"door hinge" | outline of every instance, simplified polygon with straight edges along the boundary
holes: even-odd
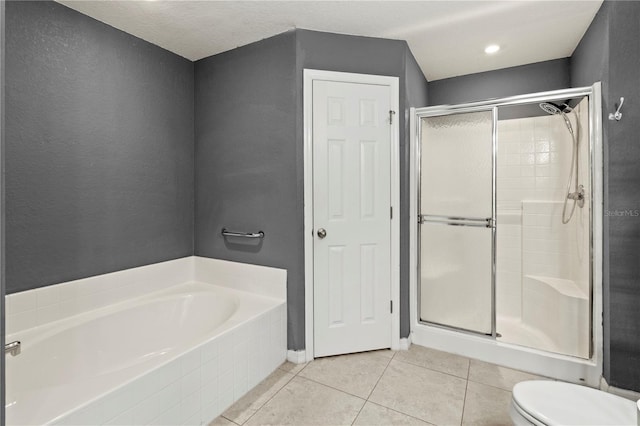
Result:
[[[390,207],[390,219],[393,219],[393,207]]]
[[[393,115],[397,114],[396,113],[395,111],[391,110],[389,110],[389,124],[391,125],[393,122]]]
[[[390,304],[390,313],[393,313],[393,302],[391,299]]]

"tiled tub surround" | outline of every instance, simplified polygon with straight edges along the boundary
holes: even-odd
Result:
[[[7,296],[9,340],[22,341],[22,353],[16,357],[7,357],[7,383],[6,396],[7,424],[200,424],[209,422],[277,368],[286,359],[286,271],[277,269],[195,257],[191,257],[109,274]],[[36,327],[27,328],[19,319],[36,313]],[[56,318],[46,323],[46,316],[37,313],[48,306]]]

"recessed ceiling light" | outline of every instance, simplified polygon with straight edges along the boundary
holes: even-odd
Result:
[[[488,54],[492,54],[496,53],[500,50],[500,46],[496,44],[490,44],[492,45],[488,45],[484,50],[485,53]]]

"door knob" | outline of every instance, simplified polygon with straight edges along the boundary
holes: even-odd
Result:
[[[325,238],[327,234],[326,230],[322,228],[320,228],[317,232],[317,236],[321,239]]]

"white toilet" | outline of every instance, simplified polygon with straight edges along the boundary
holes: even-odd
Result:
[[[516,384],[513,388],[510,415],[515,425],[628,425],[635,426],[640,424],[637,415],[638,409],[636,403],[618,396],[583,386],[563,382],[545,381],[527,381]]]

